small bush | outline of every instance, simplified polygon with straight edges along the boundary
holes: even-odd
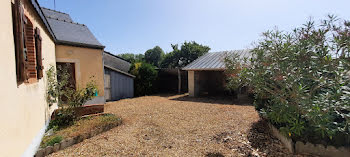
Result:
[[[155,69],[155,67],[150,64],[141,62],[140,62],[132,65],[130,72],[132,74],[136,76],[135,81],[134,79],[135,91],[135,95],[137,96],[141,96],[146,95],[153,94],[155,90],[155,82],[157,78],[158,73]]]
[[[50,123],[48,129],[54,128],[59,129],[63,127],[66,127],[73,124],[74,120],[77,118],[74,112],[74,108],[79,107],[86,103],[88,101],[95,97],[98,92],[98,89],[96,83],[93,79],[93,77],[91,77],[89,82],[87,83],[85,87],[81,88],[75,87],[75,83],[72,83],[71,77],[68,71],[68,66],[63,65],[61,66],[57,66],[57,73],[52,65],[47,72],[48,77],[47,100],[48,104],[52,105],[54,103],[58,102],[59,109],[53,120]],[[59,81],[56,80],[56,74]]]
[[[93,79],[92,81],[88,82],[85,88],[75,89],[64,89],[67,97],[67,103],[69,107],[79,107],[86,103],[88,101],[95,97],[96,93],[98,93],[96,83]]]
[[[68,109],[62,109],[64,110],[60,110],[55,116],[55,119],[51,120],[49,124],[48,129],[52,129],[56,130],[69,126],[73,124],[75,119],[77,118],[74,113],[73,111],[68,111]]]

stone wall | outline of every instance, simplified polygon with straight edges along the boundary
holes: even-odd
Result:
[[[280,140],[283,144],[291,153],[309,155],[314,155],[324,157],[345,157],[345,156],[349,157],[350,155],[350,148],[348,147],[341,147],[337,148],[333,146],[326,146],[319,144],[314,144],[307,142],[305,143],[300,141],[296,141],[296,142],[289,138],[282,135],[277,128],[276,128],[271,124],[269,122],[269,127],[273,135]]]

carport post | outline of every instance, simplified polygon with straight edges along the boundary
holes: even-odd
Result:
[[[178,94],[181,94],[181,72],[179,67],[177,71],[178,71]]]
[[[192,97],[197,97],[199,94],[199,83],[198,81],[199,77],[199,73],[195,71],[188,71],[188,80],[189,96]]]

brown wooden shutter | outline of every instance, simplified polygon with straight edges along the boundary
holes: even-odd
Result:
[[[25,43],[23,35],[24,27],[23,12],[23,8],[21,7],[20,0],[15,0],[15,3],[13,8],[14,20],[13,18],[14,30],[15,46],[16,66],[17,81],[20,83],[26,80],[25,69],[25,62],[23,53],[24,51],[24,43]]]
[[[24,82],[28,82],[29,75],[28,70],[28,66],[27,59],[28,61],[27,50],[27,44],[26,29],[25,27],[27,23],[27,19],[24,14],[24,10],[22,6],[20,4],[20,11],[21,27],[21,31],[22,37],[21,35],[22,41],[22,46],[23,44],[22,51],[20,54],[20,62],[21,66],[20,66],[22,73],[22,77],[24,81]]]
[[[37,78],[39,79],[43,77],[43,72],[42,55],[42,39],[40,35],[40,30],[41,29],[37,28],[35,30],[35,42],[36,54],[37,68],[36,66],[37,74]]]

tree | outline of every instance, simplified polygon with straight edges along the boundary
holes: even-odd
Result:
[[[179,49],[177,44],[173,45],[171,45],[173,49],[173,51],[165,55],[165,56],[161,64],[161,67],[166,68],[170,68],[183,67],[187,65],[199,57],[209,52],[210,48],[208,46],[204,46],[195,42],[196,41],[191,41],[193,42],[186,42],[181,45],[181,49]]]
[[[130,63],[141,62],[144,60],[144,56],[145,55],[141,54],[126,53],[122,54],[119,54],[118,56],[130,62]]]
[[[149,94],[153,94],[155,90],[154,91],[155,87],[154,85],[157,78],[158,72],[156,71],[154,66],[150,64],[142,62],[137,62],[139,63],[134,63],[131,68],[130,73],[134,75],[135,77],[134,81],[135,85],[135,94],[136,96],[140,96]]]
[[[160,64],[164,56],[164,51],[158,46],[153,47],[155,48],[150,49],[145,52],[145,61],[148,63],[153,65],[157,67],[160,67]]]

